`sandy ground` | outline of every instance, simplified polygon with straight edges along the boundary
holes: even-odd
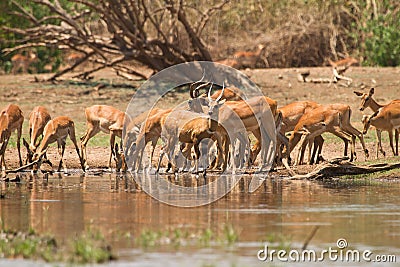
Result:
[[[96,75],[90,82],[70,81],[61,82],[57,84],[33,82],[34,75],[0,75],[0,107],[4,107],[10,103],[18,104],[23,111],[25,118],[23,133],[27,138],[28,130],[28,116],[33,107],[37,105],[42,105],[47,107],[53,116],[66,115],[71,117],[76,123],[78,137],[82,136],[85,130],[85,121],[84,108],[94,104],[105,104],[114,106],[124,111],[140,82],[129,82],[118,77],[111,70],[105,70],[95,74]],[[386,103],[391,100],[399,98],[400,88],[400,68],[375,68],[353,67],[346,72],[346,76],[351,77],[354,81],[349,87],[342,83],[329,85],[321,84],[301,83],[296,80],[299,69],[267,69],[243,70],[262,90],[265,95],[277,100],[280,106],[299,100],[312,100],[323,104],[330,103],[344,103],[350,105],[353,111],[352,116],[352,124],[361,131],[361,125],[360,121],[363,114],[358,110],[360,101],[353,92],[355,90],[366,91],[375,86],[375,99],[380,103]],[[109,148],[88,144],[88,162],[91,167],[104,168],[108,167]],[[323,156],[328,159],[342,156],[343,150],[342,142],[333,138],[329,136],[323,151]],[[65,155],[65,162],[68,168],[79,168],[79,160],[73,147],[69,142]],[[7,148],[5,157],[8,170],[18,166],[18,156],[16,148]],[[318,68],[309,68],[312,77],[330,77],[332,71],[327,66]],[[57,145],[53,145],[48,152],[49,158],[53,163],[55,169],[58,164]],[[370,133],[366,138],[367,145],[373,159],[375,156],[375,147]],[[358,160],[364,161],[361,145],[357,141],[357,148]],[[94,87],[99,83],[104,83],[109,85],[99,90]],[[387,141],[384,145],[387,155],[391,155]],[[21,148],[22,155],[24,160],[26,153],[25,148]],[[176,96],[176,99],[182,99],[186,96]],[[364,114],[372,114],[371,110],[367,110]],[[35,75],[42,78],[47,75]],[[304,167],[306,171],[310,167]]]

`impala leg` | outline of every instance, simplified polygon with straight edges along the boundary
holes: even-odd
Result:
[[[345,144],[345,156],[347,156],[347,149],[349,141],[353,143],[351,145],[351,150],[350,161],[352,161],[354,160],[355,148],[355,136],[353,135],[351,135],[351,139],[349,140],[349,134],[345,132],[338,127],[335,127],[333,131],[330,133],[332,133],[342,139]]]
[[[226,152],[224,149],[224,151],[220,151],[217,143],[217,151],[215,157],[211,163],[211,169],[215,169],[214,170],[221,168],[221,166],[223,163],[223,158]],[[229,145],[227,140],[226,137],[222,136],[221,138],[221,142],[222,142],[224,147],[226,147],[227,143],[229,147]],[[217,135],[216,137],[217,133],[216,132],[214,137],[216,141]],[[227,149],[228,153],[229,153],[229,148]]]
[[[20,147],[22,132],[22,126],[23,120],[22,122],[18,128],[17,131],[17,145],[19,160],[20,168],[23,164],[21,154],[21,147]]]
[[[211,153],[215,151],[213,151],[214,140],[209,140],[207,143],[207,148],[205,160],[205,168],[211,168],[211,161],[216,155],[216,153]],[[222,138],[221,141],[222,143]]]
[[[291,153],[299,142],[300,142],[303,135],[302,132],[295,132],[290,136],[289,141],[288,150],[290,151],[285,151],[286,155],[287,153],[288,160],[288,164],[291,165],[292,163],[292,161],[290,155]],[[296,158],[295,156],[295,160],[296,162]]]
[[[161,138],[164,144],[160,152],[160,154],[156,171],[156,173],[158,173],[161,165],[162,160],[165,154],[167,153],[167,157],[169,157],[168,152],[170,141],[169,139],[162,135]],[[150,162],[152,161],[152,154],[151,157]],[[153,155],[154,150],[153,149],[152,153]],[[168,159],[169,161],[169,158]]]
[[[168,156],[169,166],[172,170],[173,173],[175,173],[178,171],[177,168],[177,162],[175,158],[175,149],[178,142],[178,138],[176,137],[175,136],[169,144],[167,151],[168,151],[167,156]]]
[[[343,156],[346,157],[349,155],[347,154],[349,139],[347,137],[343,137],[339,135],[335,134],[336,135],[344,142],[344,148],[345,146]]]
[[[1,169],[1,177],[6,177],[6,169],[4,155],[6,153],[2,153],[1,158],[1,163],[0,161]]]
[[[224,155],[218,148],[218,143],[217,146],[217,152],[215,157],[210,164],[210,168],[213,169],[217,169],[221,166]],[[225,147],[226,141],[227,143],[226,137],[221,137],[220,139],[221,141],[224,145]],[[215,139],[216,141],[218,133],[214,133],[213,140]],[[223,151],[224,153],[226,152],[224,151]],[[229,153],[229,150],[228,151]]]
[[[321,135],[319,136],[317,136],[314,140],[314,145],[316,145],[318,149],[317,148],[317,153],[316,157],[315,162],[318,163],[322,160],[323,160],[322,155],[322,149],[324,141],[324,140]],[[312,157],[315,158],[315,155]]]
[[[222,140],[220,135],[219,134],[215,134],[215,136],[217,143],[217,148],[218,154],[221,154],[223,162],[222,171],[223,173],[226,170],[228,161],[227,156],[229,152],[229,145],[228,143],[225,143],[225,148],[228,149],[228,151],[224,151],[223,147],[222,146]]]
[[[166,147],[164,146],[161,150],[157,166],[156,173],[158,173],[161,165],[162,160],[165,154]]]
[[[343,135],[341,136],[337,134],[335,135],[339,136],[343,141],[344,139],[345,144],[348,144],[349,140],[350,142],[351,150],[350,160],[351,162],[357,159],[356,153],[355,150],[355,144],[356,136],[340,130],[339,132]],[[348,138],[350,134],[350,140]]]
[[[396,152],[394,148],[393,141],[393,131],[391,130],[388,131],[390,145],[394,156],[396,156]]]
[[[1,156],[0,162],[1,170],[1,177],[6,177],[6,166],[5,159],[4,154],[5,156],[5,150],[7,146],[8,142],[8,140],[5,140],[2,144],[1,148],[0,149],[2,151]]]
[[[6,177],[6,168],[5,163],[4,152],[1,156],[1,169],[2,177]]]
[[[319,148],[317,142],[314,137],[314,139],[312,143],[309,143],[309,153],[308,164],[312,165],[316,162],[315,157],[317,152],[316,152],[318,149]],[[311,147],[312,145],[312,149],[311,151]]]
[[[239,155],[235,156],[236,158],[236,165],[235,167],[243,168],[245,163],[245,158],[246,150],[248,146],[248,140],[246,135],[242,133],[238,133],[238,138],[240,138],[235,140],[239,140]]]
[[[279,132],[277,132],[278,137],[277,140],[278,141],[277,144],[278,158],[277,163],[278,161],[280,165],[282,163],[283,155],[283,148],[285,148],[285,154],[287,159],[291,158],[290,157],[289,150],[290,152],[289,145],[289,139],[283,133]]]
[[[244,163],[245,167],[250,167],[251,163],[250,160],[251,162],[250,156],[251,158],[251,149],[250,144],[251,146],[251,141],[249,137],[248,135],[247,137],[247,133],[245,136],[246,140],[245,142],[246,146],[246,150],[245,155],[246,153],[246,158]]]
[[[111,166],[112,158],[115,157],[114,144],[115,146],[115,133],[112,131],[110,131],[110,146],[111,150],[110,153],[109,162],[108,166],[110,170],[111,168]]]
[[[315,138],[310,138],[308,142],[308,155],[307,164],[311,165],[313,162],[313,158],[315,154],[315,152],[317,148],[314,144],[315,144]]]
[[[76,138],[75,132],[75,128],[71,127],[71,128],[69,132],[69,136],[75,147],[76,152],[78,156],[82,170],[85,172],[85,168],[83,159],[82,158],[81,153],[80,153]],[[46,159],[47,162],[47,156],[45,152],[44,156]]]
[[[193,144],[189,143],[181,143],[180,148],[181,153],[182,151],[182,155],[184,159],[184,165],[182,169],[182,171],[187,171],[189,170],[191,166],[190,166],[192,159],[192,150]]]
[[[255,144],[253,146],[251,150],[250,160],[250,164],[254,164],[256,159],[258,155],[261,150],[261,143],[258,139]]]
[[[32,142],[35,147],[36,145],[36,137],[35,140],[32,140],[32,128],[29,128],[29,139],[31,144]]]
[[[48,160],[47,155],[47,150],[44,155],[44,159],[46,160],[42,161],[48,164],[52,167],[52,164],[50,160]],[[81,161],[81,165],[82,163],[81,154],[79,154],[79,157]],[[44,138],[43,133],[41,136],[41,137],[43,141],[43,136]]]
[[[343,139],[342,137],[342,139],[344,142],[344,156],[346,157],[348,154],[348,139]]]
[[[33,152],[30,150],[29,145],[23,137],[23,144],[25,147],[27,151],[27,155],[26,157],[25,164],[27,164],[31,162],[32,162]]]
[[[67,171],[64,164],[63,160],[63,156],[65,148],[65,140],[57,140],[58,150],[58,152],[60,159],[59,165],[57,171],[60,172],[62,168],[63,168],[65,172]]]
[[[88,169],[89,167],[87,163],[87,154],[86,147],[89,140],[98,133],[100,132],[100,129],[98,124],[94,125],[92,124],[88,124],[87,129],[84,135],[84,136],[81,137],[81,157],[83,160],[85,168]]]
[[[396,147],[396,151],[395,156],[398,156],[398,148],[399,134],[399,130],[397,129],[395,129],[395,135]]]
[[[253,131],[252,132],[255,137],[257,141],[256,142],[253,146],[251,151],[251,155],[250,158],[251,164],[254,164],[256,159],[258,155],[261,150],[262,140],[261,130],[259,129],[257,129]]]
[[[366,160],[369,156],[369,152],[367,148],[366,147],[363,134],[355,128],[350,125],[351,126],[344,127],[344,130],[350,134],[358,137],[361,143],[364,153]]]
[[[131,168],[133,171],[137,171],[139,168],[138,163],[138,159],[140,151],[141,150],[143,145],[144,145],[145,139],[144,141],[144,136],[143,134],[139,134],[136,141],[136,146],[132,153],[132,157],[131,158],[132,164]]]
[[[241,146],[243,145],[242,140],[239,136],[234,137],[233,140],[229,154],[230,154],[230,160],[228,161],[228,165],[234,172],[235,170],[235,168],[239,166],[240,168],[240,155],[242,155],[241,152]]]
[[[152,143],[152,150],[150,155],[149,164],[149,170],[151,170],[152,166],[153,159],[155,150],[157,144],[157,140],[153,140]]]
[[[58,173],[61,169],[62,167],[62,163],[61,148],[61,143],[58,139],[57,141],[57,151],[60,158],[59,164],[57,169]]]
[[[378,159],[378,151],[380,151],[383,155],[385,158],[385,152],[382,147],[382,143],[381,138],[382,131],[377,129],[376,128],[377,143],[377,147],[376,156]]]
[[[351,151],[352,155],[354,155],[354,159],[352,160],[357,160],[357,156],[355,151],[355,147],[356,137],[355,135],[351,135]],[[353,156],[351,157],[352,159],[353,157]]]
[[[261,154],[261,165],[260,170],[265,169],[263,168],[268,167],[267,165],[267,161],[269,163],[275,158],[276,152],[275,148],[271,146],[273,144],[270,133],[268,132],[266,128],[264,128],[261,124],[260,128],[262,131],[263,140]],[[278,130],[278,134],[279,136],[279,132]]]
[[[299,152],[298,150],[297,161],[297,165],[301,165],[303,164],[304,154],[306,147],[307,146],[310,134],[308,133],[304,133],[301,138]]]
[[[140,147],[137,152],[137,159],[136,157],[137,165],[137,170],[142,169],[143,169],[142,162],[144,151],[148,142],[145,135],[142,136],[144,137],[140,140],[141,142]]]
[[[200,142],[197,140],[195,140],[194,144],[195,160],[194,158],[195,162],[195,173],[198,173],[198,168],[200,156],[200,152],[199,145]]]

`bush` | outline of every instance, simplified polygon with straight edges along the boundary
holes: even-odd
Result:
[[[400,65],[400,18],[387,18],[387,16],[380,15],[377,19],[372,20],[368,21],[366,26],[363,30],[366,32],[365,47],[365,63],[368,65],[391,66],[395,66]]]

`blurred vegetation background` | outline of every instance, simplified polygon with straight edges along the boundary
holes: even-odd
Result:
[[[263,53],[263,67],[299,67],[327,65],[328,59],[337,60],[347,56],[351,56],[357,58],[363,66],[398,66],[400,62],[400,0],[333,0],[329,1],[311,0],[237,0],[231,1],[212,16],[200,35],[211,55],[214,60],[230,58],[235,51],[254,51],[259,44],[264,44],[266,47]],[[28,19],[17,14],[20,5],[37,17],[51,16],[51,10],[30,0],[1,0],[0,25],[8,27],[32,27]],[[41,47],[35,49],[40,60],[34,63],[37,72],[55,71],[63,62],[64,53],[56,47]],[[17,46],[24,42],[23,36],[5,31],[0,31],[0,49]],[[206,5],[216,4],[223,0],[188,0],[182,2],[193,10]],[[11,69],[10,59],[15,53],[6,54],[1,52],[0,59],[0,71],[7,74]],[[64,8],[79,9],[79,1],[58,0]],[[91,17],[95,23],[99,16],[94,13]],[[98,0],[85,0],[95,4]],[[197,19],[189,16],[189,21]],[[62,22],[52,21],[57,24]]]

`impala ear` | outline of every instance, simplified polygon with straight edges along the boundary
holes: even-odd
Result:
[[[226,101],[226,99],[225,99],[218,101],[219,106],[220,105],[223,105]]]
[[[369,92],[369,96],[372,96],[374,93],[374,88],[371,88]]]
[[[370,120],[372,116],[370,115],[363,115],[362,119],[362,123],[364,124],[368,122],[370,121],[368,120]]]
[[[310,133],[308,129],[303,126],[298,132],[299,133],[303,135],[304,134],[309,134]]]

